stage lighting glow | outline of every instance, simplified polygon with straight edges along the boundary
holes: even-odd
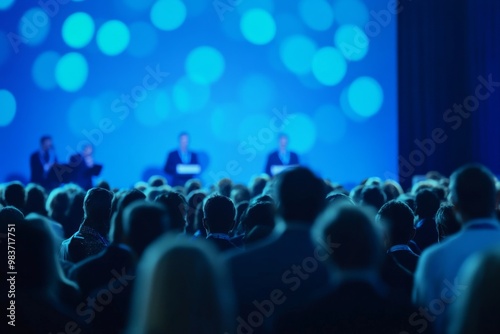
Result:
[[[306,25],[310,28],[314,30],[320,31],[324,31],[330,28],[333,22],[334,16],[331,5],[327,1],[323,0],[301,0],[299,3],[299,12],[300,16]]]
[[[260,9],[253,9],[246,12],[243,16],[241,20],[240,26],[242,33],[247,40],[252,43],[258,45],[263,45],[267,44],[272,41],[275,35],[276,31],[276,25],[273,18],[267,11]]]
[[[353,111],[363,117],[370,117],[376,114],[381,108],[384,98],[382,88],[376,80],[370,77],[360,77],[352,82],[348,89],[348,101]]]
[[[88,67],[86,59],[80,54],[75,52],[73,52],[64,55],[60,58],[56,66],[55,73],[56,80],[59,86],[64,90],[70,92],[74,92],[79,90],[85,83],[87,79],[88,73]]]
[[[92,116],[100,113],[101,107],[98,100],[87,97],[82,97],[75,100],[71,105],[68,111],[67,116],[67,123],[72,133],[77,136],[82,136],[85,132],[95,128],[98,126],[98,122],[96,123]]]
[[[333,4],[333,12],[335,13],[335,17],[337,21],[340,25],[349,24],[356,25],[363,28],[365,24],[369,21],[369,14],[367,8],[363,2],[359,0],[336,0]]]
[[[82,48],[86,46],[91,41],[94,34],[95,27],[94,22],[91,16],[86,13],[82,12],[78,12],[71,15],[67,18],[63,24],[62,29],[62,36],[66,44],[74,48]]]
[[[157,32],[149,23],[143,22],[136,22],[130,25],[130,42],[127,50],[129,54],[135,57],[139,58],[147,56],[153,53],[156,49],[158,45],[158,39]]]
[[[96,38],[97,44],[100,50],[106,55],[110,56],[114,56],[118,55],[124,51],[127,47],[130,41],[130,33],[127,26],[123,22],[116,20],[112,20],[104,23],[98,30]]]
[[[15,0],[0,0],[0,10],[6,10],[8,9],[13,5]]]
[[[347,69],[347,65],[345,60],[341,53],[336,49],[332,47],[325,47],[318,50],[315,54],[312,63],[312,70],[315,77],[318,81],[324,85],[328,86],[332,86],[338,84],[344,77],[346,73]]]
[[[121,0],[125,6],[126,6],[135,11],[143,11],[149,9],[154,1],[155,0]]]
[[[187,12],[184,3],[178,0],[160,0],[155,3],[151,9],[150,16],[152,22],[158,29],[168,31],[174,30],[178,28],[182,25],[185,20]]]
[[[32,70],[32,76],[35,83],[41,88],[45,90],[49,90],[55,88],[57,84],[55,74],[55,70],[57,65],[60,58],[59,54],[53,51],[49,51],[44,53],[37,57],[33,65]]]
[[[241,123],[243,116],[241,109],[238,105],[234,104],[225,104],[221,105],[217,105],[215,109],[213,110],[210,121],[211,129],[214,136],[219,140],[230,143],[234,141],[238,140],[238,127],[234,126]]]
[[[316,128],[314,123],[309,115],[302,113],[294,113],[292,118],[290,118],[289,123],[284,126],[283,132],[289,135],[290,140],[289,145],[291,150],[296,152],[300,154],[306,153],[312,149],[315,143],[316,139]]]
[[[193,82],[201,84],[210,84],[215,82],[220,79],[225,69],[225,62],[221,53],[215,48],[208,46],[202,46],[194,49],[190,52],[186,60],[185,69],[188,76]]]
[[[286,68],[297,75],[303,75],[309,73],[311,69],[311,63],[317,49],[313,40],[303,35],[294,35],[285,39],[280,46],[280,57]]]
[[[271,103],[275,96],[276,90],[273,82],[266,76],[259,74],[251,74],[243,80],[239,88],[239,96],[243,105],[245,106],[246,110],[254,112],[269,110],[272,108]]]
[[[188,16],[193,17],[198,16],[201,14],[208,8],[212,9],[213,5],[213,2],[211,2],[204,0],[188,0],[190,1],[185,1],[184,4],[186,6],[187,14]]]
[[[13,120],[15,116],[17,107],[16,101],[14,95],[9,91],[4,89],[0,89],[0,104],[1,108],[0,117],[0,126],[8,126]]]
[[[318,139],[328,144],[338,143],[344,136],[346,134],[347,126],[347,121],[345,116],[340,109],[332,105],[324,105],[318,108],[313,116],[313,119],[316,127]]]
[[[238,139],[242,142],[246,140],[248,141],[250,137],[258,138],[257,139],[261,145],[275,146],[271,144],[275,144],[277,133],[270,128],[270,116],[262,113],[255,113],[247,116],[239,123],[238,130]]]
[[[270,13],[272,13],[274,9],[274,4],[272,0],[253,0],[249,1],[239,1],[238,5],[236,6],[235,6],[237,10],[240,14],[243,14],[248,11],[254,9],[262,9]]]
[[[171,110],[171,102],[169,97],[165,89],[160,91],[155,91],[147,92],[145,98],[140,101],[137,101],[137,108],[133,112],[135,117],[138,122],[147,127],[154,127],[159,125],[167,119],[169,114]]]
[[[343,25],[337,29],[335,34],[334,41],[337,48],[341,51],[345,58],[351,61],[358,61],[364,58],[368,52],[369,46],[369,40],[363,30],[357,26],[353,25]]]
[[[210,99],[210,86],[198,84],[192,81],[185,77],[183,77],[175,84],[172,90],[172,95],[174,104],[177,109],[184,112],[189,111],[199,110],[203,108]]]
[[[46,13],[39,7],[34,8],[30,9],[22,16],[18,27],[19,35],[22,37],[25,44],[33,46],[38,45],[44,42],[50,30],[50,19]]]

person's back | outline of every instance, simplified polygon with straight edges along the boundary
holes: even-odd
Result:
[[[440,206],[440,201],[437,195],[430,189],[423,189],[418,191],[415,198],[415,205],[416,207],[415,212],[418,219],[416,226],[416,231],[414,239],[413,239],[421,250],[422,250],[438,242],[438,235],[434,218]]]
[[[415,283],[413,293],[413,301],[418,306],[425,307],[437,300],[442,301],[445,309],[438,314],[432,313],[433,323],[436,327],[437,332],[442,331],[442,326],[446,317],[448,304],[460,296],[467,287],[467,282],[457,280],[457,275],[465,260],[475,253],[489,249],[500,244],[500,225],[494,217],[495,203],[495,187],[493,174],[484,167],[477,165],[471,165],[460,168],[451,177],[450,192],[450,199],[455,208],[456,216],[463,226],[461,231],[443,241],[442,243],[434,245],[425,250],[420,258],[415,275]]]
[[[76,263],[90,256],[97,254],[109,245],[108,237],[111,209],[111,204],[113,195],[110,191],[100,188],[93,188],[88,191],[84,201],[84,220],[79,229],[73,236],[68,239],[64,240],[61,246],[61,259]]]
[[[410,304],[398,303],[392,300],[387,290],[380,280],[378,271],[383,256],[381,238],[375,226],[367,214],[358,208],[351,206],[328,209],[315,224],[314,232],[314,241],[339,245],[332,254],[324,258],[332,273],[332,283],[321,292],[309,298],[300,308],[292,311],[281,317],[275,325],[276,333],[312,333],[316,334],[347,333],[397,333],[408,330],[410,326],[408,319],[412,312]]]
[[[203,223],[207,233],[207,240],[217,247],[218,250],[222,252],[238,248],[231,240],[229,233],[234,227],[235,223],[236,211],[233,201],[225,196],[217,194],[212,194],[205,199],[203,209],[204,214]]]
[[[276,191],[278,223],[272,235],[265,241],[249,248],[244,252],[230,254],[227,258],[235,286],[239,308],[239,316],[235,324],[236,329],[247,331],[251,329],[256,333],[264,332],[270,329],[271,322],[277,315],[295,306],[307,298],[312,293],[322,288],[328,280],[328,276],[321,259],[329,252],[333,252],[335,245],[325,244],[318,246],[314,245],[311,239],[310,230],[312,223],[324,206],[325,191],[323,181],[319,179],[309,170],[300,167],[286,170],[278,176]]]

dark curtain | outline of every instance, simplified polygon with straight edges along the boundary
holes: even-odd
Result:
[[[500,174],[500,133],[498,129],[500,116],[500,0],[401,0],[402,10],[398,16],[398,26],[399,134],[399,171],[400,181],[406,188],[411,186],[413,176],[435,170],[448,175],[456,168],[468,162],[479,162],[485,164],[496,174]]]

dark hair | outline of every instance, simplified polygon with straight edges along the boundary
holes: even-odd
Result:
[[[463,219],[467,220],[477,218],[483,218],[493,216],[495,210],[496,200],[496,193],[494,177],[490,170],[481,165],[468,165],[459,169],[452,174],[450,187],[451,191],[451,200],[457,207],[458,212],[462,215]]]
[[[107,235],[109,231],[109,226],[111,211],[111,205],[113,197],[113,193],[103,188],[91,188],[87,193],[84,200],[84,225],[91,227],[103,234]]]
[[[193,192],[201,189],[202,187],[201,181],[197,179],[191,179],[187,181],[186,181],[184,189],[186,197],[187,196],[188,196]]]
[[[283,218],[287,222],[291,221],[312,223],[324,207],[325,203],[325,185],[323,181],[314,175],[312,171],[304,167],[293,167],[277,175],[275,191],[277,195],[273,196],[277,199],[277,214]]]
[[[233,185],[232,180],[228,178],[223,178],[219,180],[217,184],[217,192],[224,196],[229,197],[231,196],[231,193]]]
[[[374,207],[377,211],[383,206],[386,201],[386,196],[385,194],[379,186],[365,186],[362,191],[361,194],[361,204],[370,206]]]
[[[232,201],[228,197],[218,194],[212,194],[206,198],[203,209],[204,213],[204,222],[208,229],[212,233],[227,233],[234,227],[236,212],[235,207]]]
[[[350,204],[354,205],[354,201],[348,196],[342,193],[340,193],[336,191],[331,191],[326,197],[326,202],[330,205],[334,204],[336,205],[340,203],[346,204]]]
[[[440,201],[438,197],[433,190],[429,189],[422,189],[417,192],[415,198],[415,212],[419,219],[430,218],[434,218],[438,209],[440,205]]]
[[[25,189],[23,185],[18,181],[14,181],[7,184],[4,190],[3,195],[3,199],[6,205],[13,206],[20,210],[20,211],[24,212],[25,204]]]
[[[275,207],[273,203],[267,202],[257,202],[257,203],[250,205],[247,209],[241,220],[243,228],[247,234],[252,230],[255,226],[260,225],[271,227],[275,227],[275,219],[274,221],[275,213]]]
[[[117,210],[113,217],[112,221],[112,225],[110,231],[110,239],[114,242],[122,242],[123,236],[123,213],[127,207],[133,203],[133,202],[146,199],[146,195],[142,192],[136,189],[132,189],[124,194],[120,195],[121,197],[118,202],[117,206]]]
[[[261,175],[260,176],[254,177],[251,181],[249,187],[251,198],[257,197],[258,196],[262,194],[269,180],[269,178],[266,174],[265,176]]]
[[[202,204],[207,195],[201,190],[196,190],[191,192],[187,200],[187,206],[186,223],[185,230],[186,234],[193,235],[197,231],[196,222],[196,210],[199,204]]]
[[[378,230],[369,216],[363,209],[355,206],[340,206],[342,207],[328,209],[318,219],[313,228],[313,239],[323,248],[328,244],[331,261],[341,270],[351,270],[377,268],[380,264],[382,259],[382,247],[381,238]]]
[[[445,238],[458,232],[461,228],[461,224],[456,218],[452,204],[445,203],[441,205],[436,214],[435,218],[436,226],[438,234],[438,238],[441,243]]]
[[[140,257],[149,244],[150,244],[169,229],[169,221],[167,212],[163,205],[156,203],[147,202],[143,200],[139,200],[134,202],[126,208],[123,214],[124,218],[124,240],[135,252]]]
[[[184,197],[180,193],[172,191],[170,191],[165,194],[160,194],[155,198],[155,202],[162,204],[166,209],[168,213],[170,222],[171,229],[172,229],[178,232],[184,232],[185,227],[186,223],[185,216],[187,207],[187,203]]]
[[[250,192],[246,186],[237,184],[239,185],[234,185],[231,192],[231,196],[230,196],[236,205],[237,204],[244,201],[250,201],[251,197],[251,196]]]
[[[392,245],[399,244],[407,244],[413,236],[415,230],[414,223],[414,214],[410,207],[402,201],[392,200],[382,206],[377,215],[377,221],[382,224],[389,236]]]
[[[1,226],[3,232],[7,231],[7,225],[10,224],[15,224],[20,223],[24,221],[24,216],[22,212],[18,209],[12,206],[5,206],[7,207],[0,208],[0,228]]]
[[[47,216],[47,211],[45,206],[46,202],[46,194],[44,188],[36,184],[30,183],[26,188],[25,193],[26,191],[25,206],[25,214],[33,213],[37,213],[43,216]]]

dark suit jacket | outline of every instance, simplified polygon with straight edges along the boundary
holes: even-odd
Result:
[[[435,220],[426,218],[419,221],[416,225],[416,233],[413,239],[422,251],[429,246],[434,244],[438,242],[438,235]]]
[[[419,256],[412,252],[407,250],[398,250],[387,254],[386,255],[382,267],[381,274],[383,281],[393,290],[394,294],[400,296],[402,300],[410,301],[412,293],[414,278],[413,276],[415,271]]]
[[[279,301],[279,305],[274,305],[273,310],[264,318],[265,323],[255,328],[253,334],[270,332],[272,322],[276,316],[295,307],[313,293],[325,287],[328,281],[328,274],[323,262],[315,259],[316,254],[325,254],[326,250],[313,244],[310,235],[310,226],[305,223],[297,223],[287,226],[286,230],[280,233],[275,231],[269,238],[243,251],[228,253],[226,260],[232,276],[238,305],[238,315],[246,321],[251,313],[259,310],[254,301],[264,303],[272,298]],[[297,266],[305,266],[312,269],[308,272],[302,269],[296,273]],[[235,328],[240,325],[235,323]]]
[[[176,170],[178,164],[183,164],[183,163],[178,150],[174,150],[168,154],[168,156],[164,168],[165,173],[169,174],[172,178],[171,182],[170,182],[172,186],[183,186],[188,180],[193,178],[196,175],[188,174],[179,175]],[[197,154],[190,151],[191,157],[189,164],[199,164]]]
[[[109,244],[108,240],[98,232],[92,228],[82,225],[79,230],[72,236],[62,242],[60,250],[61,259],[75,263],[79,262],[93,255],[97,254],[106,248]]]
[[[269,155],[267,161],[265,169],[265,173],[266,173],[271,176],[272,176],[271,171],[271,166],[275,165],[279,165],[280,166],[285,165],[281,160],[279,156],[279,151],[275,151]],[[290,152],[290,156],[289,163],[286,165],[295,165],[299,164],[299,159],[297,154],[293,152]]]
[[[35,183],[40,185],[49,191],[58,186],[60,182],[57,181],[57,178],[52,168],[46,173],[44,170],[40,151],[35,151],[30,157],[30,182]],[[57,163],[57,157],[54,157],[55,163]]]
[[[344,282],[336,288],[330,288],[319,295],[320,297],[308,303],[303,309],[292,312],[280,317],[276,324],[276,333],[296,334],[348,334],[355,333],[359,334],[396,333],[412,328],[407,318],[415,311],[409,304],[401,304],[392,301],[382,287],[361,280]]]
[[[71,169],[70,176],[70,181],[78,185],[84,189],[84,190],[88,190],[93,187],[92,177],[100,174],[102,169],[102,165],[95,164],[91,167],[87,166],[81,154],[76,154],[71,156],[69,165]]]
[[[218,238],[215,238],[209,235],[206,239],[207,240],[209,240],[209,242],[216,246],[218,250],[222,252],[233,249],[237,249],[238,248],[232,241]]]

